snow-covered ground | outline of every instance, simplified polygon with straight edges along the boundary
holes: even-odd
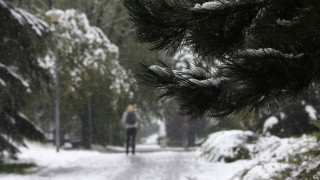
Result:
[[[252,165],[251,161],[238,161],[235,163],[211,163],[199,158],[199,152],[164,152],[142,153],[138,153],[134,156],[131,155],[127,156],[122,153],[105,153],[81,150],[62,150],[58,153],[55,152],[55,148],[51,146],[47,146],[36,144],[29,144],[29,149],[23,148],[22,152],[19,156],[21,162],[34,162],[40,167],[35,169],[31,169],[32,173],[23,175],[0,174],[0,179],[13,180],[98,180],[210,180],[214,179],[219,180],[226,180],[231,178],[236,174],[242,171],[243,169]]]
[[[33,162],[38,166],[29,170],[30,173],[21,175],[15,174],[0,174],[0,179],[13,180],[122,180],[231,180],[254,180],[271,179],[279,171],[285,170],[291,166],[288,161],[290,155],[306,152],[311,148],[319,146],[315,138],[304,136],[297,138],[280,138],[273,136],[260,137],[249,131],[231,130],[233,131],[223,131],[212,134],[200,148],[194,151],[178,151],[168,148],[164,151],[153,143],[149,144],[147,143],[137,146],[138,152],[134,156],[121,153],[112,153],[81,150],[61,150],[58,154],[52,145],[42,145],[34,143],[28,143],[29,148],[21,148],[21,154],[19,154],[19,162]],[[247,160],[236,160],[229,163],[223,162],[226,158],[236,156],[240,149],[234,147],[242,147],[243,150],[247,149],[248,155]],[[118,152],[123,152],[123,147],[113,147],[118,148]],[[142,151],[147,149],[151,151]]]

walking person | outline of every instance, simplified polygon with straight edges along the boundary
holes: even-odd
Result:
[[[129,147],[131,143],[132,153],[133,154],[135,154],[135,139],[137,131],[138,126],[141,121],[141,118],[138,113],[135,112],[134,109],[133,105],[128,105],[127,109],[123,114],[122,119],[122,123],[126,129],[126,154],[130,153],[129,152]]]

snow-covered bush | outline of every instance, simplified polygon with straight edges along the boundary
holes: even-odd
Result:
[[[211,134],[203,144],[200,149],[203,158],[209,161],[214,161],[231,162],[242,159],[244,160],[238,163],[250,163],[250,165],[245,169],[238,173],[238,177],[245,180],[268,179],[273,179],[276,177],[279,179],[284,179],[289,176],[299,179],[308,179],[315,176],[319,177],[319,173],[317,171],[320,167],[319,158],[320,160],[319,145],[314,137],[304,135],[298,138],[280,138],[276,136],[268,135],[270,136],[258,136],[250,131],[232,130],[230,131],[222,131]]]
[[[298,179],[320,179],[320,164],[319,159],[320,161],[320,157],[319,155],[315,158],[314,158],[310,161],[305,161],[298,167],[298,171],[296,173],[295,171],[291,172],[292,176],[294,176]]]
[[[202,156],[210,161],[219,161],[232,162],[241,159],[247,159],[251,157],[250,152],[252,148],[252,144],[256,139],[257,136],[251,131],[232,130],[230,131],[222,131],[215,133],[211,134],[202,146],[201,145],[200,151],[202,152]]]
[[[250,131],[234,130],[228,131],[222,131],[215,133],[211,134],[208,138],[202,145],[200,149],[202,156],[206,159],[210,161],[220,161],[231,162],[240,159],[251,159],[256,158],[260,160],[267,161],[274,158],[274,161],[282,161],[290,155],[298,154],[303,153],[316,146],[316,139],[307,136],[303,136],[300,138],[281,138],[274,136],[270,136],[266,137],[257,135]]]
[[[266,150],[259,154],[254,160],[259,160],[259,164],[254,167],[256,170],[260,168],[260,173],[253,171],[253,169],[249,170],[244,179],[255,179],[263,176],[261,172],[266,172],[270,175],[268,179],[286,179],[287,177],[291,177],[291,179],[320,179],[320,162],[319,164],[320,156],[319,145],[314,137],[304,135],[299,138],[283,138],[283,139],[275,137],[261,139],[260,145],[266,139],[272,140],[275,142],[269,141],[265,146]],[[273,164],[273,166],[268,166],[268,164]]]
[[[222,131],[211,134],[208,138],[202,145],[200,149],[203,158],[209,161],[213,161],[231,162],[242,159],[246,160],[247,163],[251,163],[251,166],[239,173],[239,177],[245,180],[268,179],[274,179],[274,177],[297,177],[297,179],[310,179],[309,177],[318,176],[317,170],[320,168],[319,158],[320,159],[318,148],[319,150],[319,145],[314,137],[304,135],[298,138],[280,138],[276,136],[268,135],[270,136],[258,136],[250,131],[232,130],[230,131]]]
[[[276,174],[289,167],[289,165],[287,164],[283,164],[275,162],[271,162],[271,163],[260,164],[256,165],[251,169],[249,170],[243,175],[242,179],[247,180],[262,180],[273,179],[272,176],[273,178]]]

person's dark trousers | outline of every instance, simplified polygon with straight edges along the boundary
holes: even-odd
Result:
[[[130,153],[129,152],[129,149],[130,143],[132,147],[132,154],[136,153],[135,152],[135,140],[137,129],[138,128],[129,128],[127,129],[126,130],[126,154]],[[130,142],[131,140],[131,143]]]

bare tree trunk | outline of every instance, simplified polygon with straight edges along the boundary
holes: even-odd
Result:
[[[91,98],[90,98],[87,105],[86,105],[84,109],[84,113],[81,117],[82,129],[82,144],[84,148],[89,149],[91,148],[92,136],[92,109]]]

